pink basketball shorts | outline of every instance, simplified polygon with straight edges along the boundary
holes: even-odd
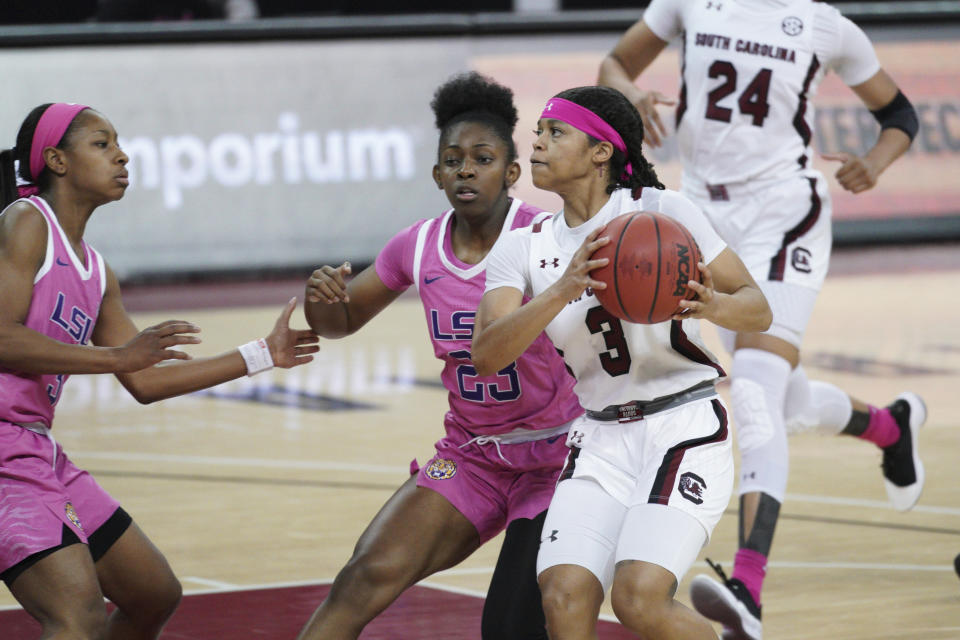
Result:
[[[90,474],[76,467],[50,438],[0,419],[0,574],[36,553],[61,545],[64,525],[73,531],[84,544],[90,535],[102,526],[119,507],[119,503],[100,487]]]
[[[417,485],[440,493],[477,528],[481,544],[494,537],[515,519],[526,518],[531,519],[547,509],[569,450],[565,445],[566,433],[546,439],[514,444],[501,444],[499,448],[492,442],[481,444],[474,442],[461,446],[468,438],[461,439],[456,429],[448,426],[448,436],[436,442],[436,454],[425,466],[417,468],[416,461],[411,465],[411,473],[418,473]]]

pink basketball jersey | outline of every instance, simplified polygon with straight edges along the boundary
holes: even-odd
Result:
[[[42,213],[47,223],[47,240],[44,261],[35,277],[32,297],[24,326],[55,340],[70,344],[88,344],[96,323],[106,283],[104,263],[99,253],[86,243],[82,243],[83,256],[77,257],[55,215],[47,202],[37,195],[25,199]],[[68,374],[27,374],[0,367],[0,419],[19,424],[41,423],[49,428],[52,424],[53,414]]]
[[[376,270],[381,279],[390,289],[401,290],[415,284],[423,305],[428,330],[437,358],[445,362],[441,379],[448,392],[450,411],[454,420],[475,435],[498,435],[517,429],[547,429],[569,421],[583,413],[572,390],[575,382],[547,337],[542,333],[519,359],[492,376],[478,377],[470,359],[470,352],[475,314],[484,291],[486,259],[473,266],[460,261],[453,252],[451,238],[452,209],[438,218],[418,222],[394,236],[376,259]],[[514,198],[501,232],[530,225],[542,212]]]

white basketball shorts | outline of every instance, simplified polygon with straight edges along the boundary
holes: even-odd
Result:
[[[706,541],[729,503],[734,483],[734,467],[726,408],[718,397],[699,400],[628,423],[602,422],[583,417],[574,422],[567,438],[572,450],[548,511],[538,558],[537,574],[555,565],[572,564],[586,568],[596,576],[606,590],[611,585],[616,563],[625,560],[640,560],[661,566],[674,573],[679,583]]]
[[[819,172],[812,171],[783,180],[729,185],[704,185],[685,176],[682,192],[702,208],[715,228],[731,249],[737,253],[766,296],[773,313],[773,324],[766,333],[785,340],[799,348],[817,296],[827,274],[832,243],[831,226],[832,208],[826,181]]]

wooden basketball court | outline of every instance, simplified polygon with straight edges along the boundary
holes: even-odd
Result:
[[[209,391],[148,406],[140,406],[109,376],[74,377],[66,387],[54,432],[73,460],[93,473],[121,502],[169,558],[188,594],[249,594],[241,601],[187,597],[165,637],[210,639],[245,636],[215,622],[239,615],[261,619],[256,637],[290,639],[323,595],[318,585],[333,578],[371,517],[406,476],[411,458],[427,459],[440,432],[447,394],[438,384],[439,367],[426,338],[422,309],[416,299],[406,295],[355,337],[324,343],[317,362],[290,372],[277,370]],[[951,563],[960,550],[960,475],[958,471],[960,396],[960,307],[955,299],[960,263],[956,246],[927,249],[889,248],[840,256],[820,298],[805,343],[805,363],[809,376],[834,382],[867,401],[886,405],[900,390],[913,390],[925,397],[930,413],[919,442],[928,477],[922,500],[913,511],[902,515],[887,506],[875,446],[849,438],[809,434],[791,438],[791,474],[764,593],[764,636],[769,639],[834,638],[871,640],[901,638],[960,639],[960,583]],[[228,286],[130,292],[129,307],[165,309],[134,314],[140,327],[173,317],[194,321],[202,327],[204,343],[191,352],[211,355],[267,333],[288,296],[302,292],[300,283],[270,283],[250,297],[248,287]],[[426,616],[434,633],[399,622],[376,638],[479,638],[479,600],[472,600],[462,615],[436,592],[481,595],[487,587],[499,548],[498,537],[459,567],[430,578],[417,619]],[[729,567],[736,547],[736,497],[703,554]],[[18,615],[10,593],[0,589],[0,639],[15,640],[33,635],[4,625]],[[699,561],[679,588],[684,602],[690,577],[709,568]],[[308,585],[308,590],[268,589],[284,585]],[[234,306],[252,299],[267,306]],[[711,328],[706,337],[720,354]],[[286,626],[269,626],[280,617]]]

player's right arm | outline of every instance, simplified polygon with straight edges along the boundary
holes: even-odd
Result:
[[[195,337],[183,334],[199,331],[194,325],[180,321],[170,321],[145,330],[130,344],[109,348],[63,343],[26,327],[25,322],[31,304],[34,280],[45,257],[47,236],[46,222],[41,213],[26,203],[12,205],[0,219],[0,289],[3,293],[3,302],[0,306],[0,366],[29,374],[52,374],[113,373],[141,369],[166,359],[189,357],[181,352],[170,350],[170,346],[200,342]]]
[[[654,33],[642,19],[632,26],[621,38],[615,47],[603,60],[600,67],[597,84],[616,89],[625,95],[637,108],[643,121],[644,129],[644,141],[655,147],[660,147],[667,131],[656,108],[658,104],[673,105],[676,101],[656,91],[643,91],[634,84],[635,79],[640,75],[668,44]]]
[[[345,262],[338,267],[323,266],[313,272],[306,285],[305,315],[310,328],[321,337],[330,339],[343,337],[357,331],[398,297],[402,291],[390,289],[381,280],[373,264],[347,283],[346,278],[351,272],[350,262]]]
[[[554,283],[523,305],[523,291],[513,286],[496,286],[500,281],[509,281],[510,259],[508,254],[517,248],[519,236],[514,233],[500,239],[488,255],[487,274],[488,288],[481,300],[475,320],[471,358],[478,376],[492,375],[518,359],[569,302],[579,297],[587,287],[598,289],[605,288],[605,284],[592,278],[590,272],[609,263],[607,258],[591,259],[592,254],[600,247],[610,243],[607,236],[598,237],[602,231],[601,227],[590,232],[572,257],[563,275]]]

